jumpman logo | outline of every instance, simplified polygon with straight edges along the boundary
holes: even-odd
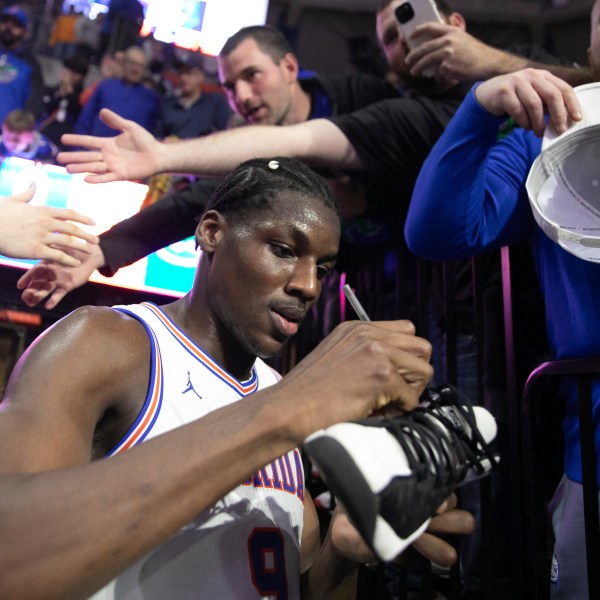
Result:
[[[200,399],[203,397],[199,395],[194,388],[192,383],[191,378],[190,372],[188,372],[188,381],[186,387],[181,394],[185,394],[191,391],[192,392]]]

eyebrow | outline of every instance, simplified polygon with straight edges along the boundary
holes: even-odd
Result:
[[[241,71],[238,76],[233,79],[234,80],[227,79],[219,84],[223,87],[227,89],[232,89],[236,80],[242,79],[248,76],[253,71],[259,70],[256,65],[250,65]]]
[[[289,224],[286,228],[291,235],[302,242],[307,245],[310,243],[310,240],[306,233],[299,228],[293,224]],[[335,253],[328,254],[318,258],[318,264],[321,264],[334,261],[338,261],[337,260],[339,253],[335,251]]]

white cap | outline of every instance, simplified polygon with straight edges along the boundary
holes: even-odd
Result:
[[[544,135],[541,154],[534,161],[526,182],[526,187],[535,220],[548,237],[572,254],[586,261],[600,262],[600,83],[593,83],[575,88],[583,113],[582,121],[573,124],[563,135],[558,135],[548,126]]]

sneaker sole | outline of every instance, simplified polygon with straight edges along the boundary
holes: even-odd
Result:
[[[351,520],[365,541],[380,560],[388,562],[394,559],[425,531],[429,523],[429,518],[406,538],[400,538],[390,525],[380,515],[380,503],[377,494],[379,490],[373,489],[354,459],[343,444],[324,431],[319,431],[311,435],[304,443],[304,448],[317,466],[324,480],[338,501],[345,507]],[[339,477],[340,472],[344,472],[344,478]]]

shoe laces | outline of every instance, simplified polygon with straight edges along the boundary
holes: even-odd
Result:
[[[471,403],[466,396],[453,386],[446,385],[436,390],[430,389],[424,402],[417,408],[398,417],[384,418],[379,424],[391,432],[404,450],[410,467],[417,480],[421,481],[433,475],[435,479],[435,487],[452,489],[463,480],[470,468],[479,476],[497,465],[497,459],[478,429],[475,415]]]

